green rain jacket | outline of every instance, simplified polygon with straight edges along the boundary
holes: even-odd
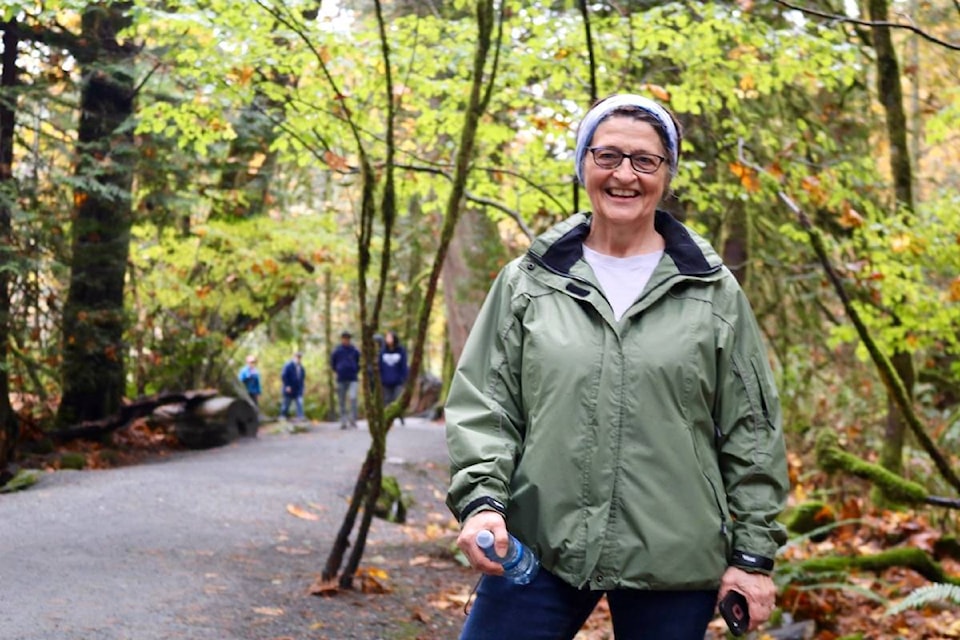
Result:
[[[452,475],[446,504],[461,521],[481,509],[503,511],[509,531],[535,550],[545,568],[573,586],[595,589],[712,589],[730,564],[768,574],[776,551],[787,537],[777,521],[789,489],[779,401],[756,321],[740,286],[708,243],[667,213],[658,211],[654,225],[666,241],[665,252],[641,295],[618,322],[581,250],[592,216],[577,213],[536,239],[527,253],[505,266],[492,286],[458,363],[444,412]]]

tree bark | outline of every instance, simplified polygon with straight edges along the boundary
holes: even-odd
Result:
[[[133,49],[118,42],[117,33],[129,24],[125,3],[113,3],[105,6],[91,6],[82,16],[82,35],[88,45],[80,56],[83,72],[78,133],[78,160],[76,170],[81,185],[75,190],[70,284],[63,314],[62,398],[57,418],[59,425],[99,419],[118,412],[125,390],[124,361],[124,284],[130,244],[132,175],[135,157],[132,130],[128,125],[134,109]]]
[[[892,41],[891,28],[884,26],[875,26],[872,31],[872,40],[876,56],[879,99],[884,107],[890,151],[890,168],[894,183],[895,202],[893,207],[897,215],[902,209],[908,213],[914,210],[911,161],[909,151],[906,114],[897,55]],[[903,450],[906,428],[905,418],[888,389],[888,412],[885,427],[885,437],[880,455],[881,463],[888,469],[896,473],[902,470]],[[912,400],[915,372],[911,354],[904,350],[891,355],[891,360],[909,396]],[[869,0],[868,5],[870,19],[875,22],[887,22],[889,17],[888,0]],[[883,494],[877,494],[875,500],[882,503]]]
[[[443,287],[449,342],[454,361],[458,361],[469,333],[476,319],[492,280],[507,258],[496,224],[483,211],[467,210],[463,214],[455,229],[443,267]]]
[[[16,67],[19,38],[16,28],[7,28],[3,35],[2,71],[0,71],[0,486],[9,479],[7,469],[15,459],[18,436],[18,421],[10,403],[9,394],[8,356],[10,333],[11,291],[11,275],[16,269],[12,238],[12,212],[8,203],[13,200],[17,190],[12,171],[14,135],[16,112],[16,98],[15,89],[18,83],[18,72]]]

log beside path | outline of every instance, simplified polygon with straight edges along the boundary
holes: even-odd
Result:
[[[180,443],[190,449],[201,449],[226,445],[241,437],[256,437],[259,426],[259,417],[256,407],[246,400],[225,396],[216,396],[189,407],[177,405],[172,413],[175,433]]]

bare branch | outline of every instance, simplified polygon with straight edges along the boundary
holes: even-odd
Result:
[[[790,9],[795,10],[807,15],[811,15],[835,21],[874,28],[882,27],[908,30],[928,41],[954,51],[960,51],[960,44],[956,44],[942,40],[911,24],[905,24],[897,22],[875,21],[863,20],[846,16],[830,13],[807,7],[803,7],[784,0],[775,0],[776,3]],[[958,6],[960,10],[960,2],[955,0]]]
[[[473,195],[469,192],[465,192],[466,200],[494,208],[505,213],[513,219],[529,239],[533,239],[534,235],[531,229],[527,226],[519,212],[511,209],[500,203],[493,200],[478,196]]]

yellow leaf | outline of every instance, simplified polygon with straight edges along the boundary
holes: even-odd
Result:
[[[847,204],[844,209],[839,220],[839,224],[846,229],[861,227],[864,223],[864,219],[857,211]]]
[[[670,102],[670,93],[663,86],[652,84],[644,84],[639,88],[642,90],[650,93],[658,100],[665,102]]]
[[[825,203],[827,199],[826,193],[821,184],[820,180],[815,176],[807,176],[803,178],[801,185],[804,190],[808,193],[812,202],[817,205],[821,205]]]
[[[253,172],[251,173],[256,173],[263,165],[267,158],[266,154],[262,153],[255,153],[251,158],[248,164],[248,168]]]
[[[389,574],[385,570],[373,567],[367,567],[358,569],[358,573],[380,579],[389,579]]]
[[[755,89],[756,85],[755,81],[752,75],[747,75],[743,76],[740,80],[739,85],[741,90],[746,91],[750,90]]]
[[[960,301],[960,275],[951,282],[949,289],[949,297],[952,302],[956,302]]]
[[[891,237],[891,250],[895,253],[902,253],[909,249],[910,245],[910,238],[905,234],[899,234]]]
[[[733,162],[729,164],[729,168],[734,175],[738,177],[743,187],[749,192],[755,192],[760,189],[760,185],[756,176],[756,172],[751,168],[737,162]]]
[[[304,509],[296,505],[288,504],[286,508],[289,513],[299,518],[311,521],[315,521],[319,520],[319,516]]]

